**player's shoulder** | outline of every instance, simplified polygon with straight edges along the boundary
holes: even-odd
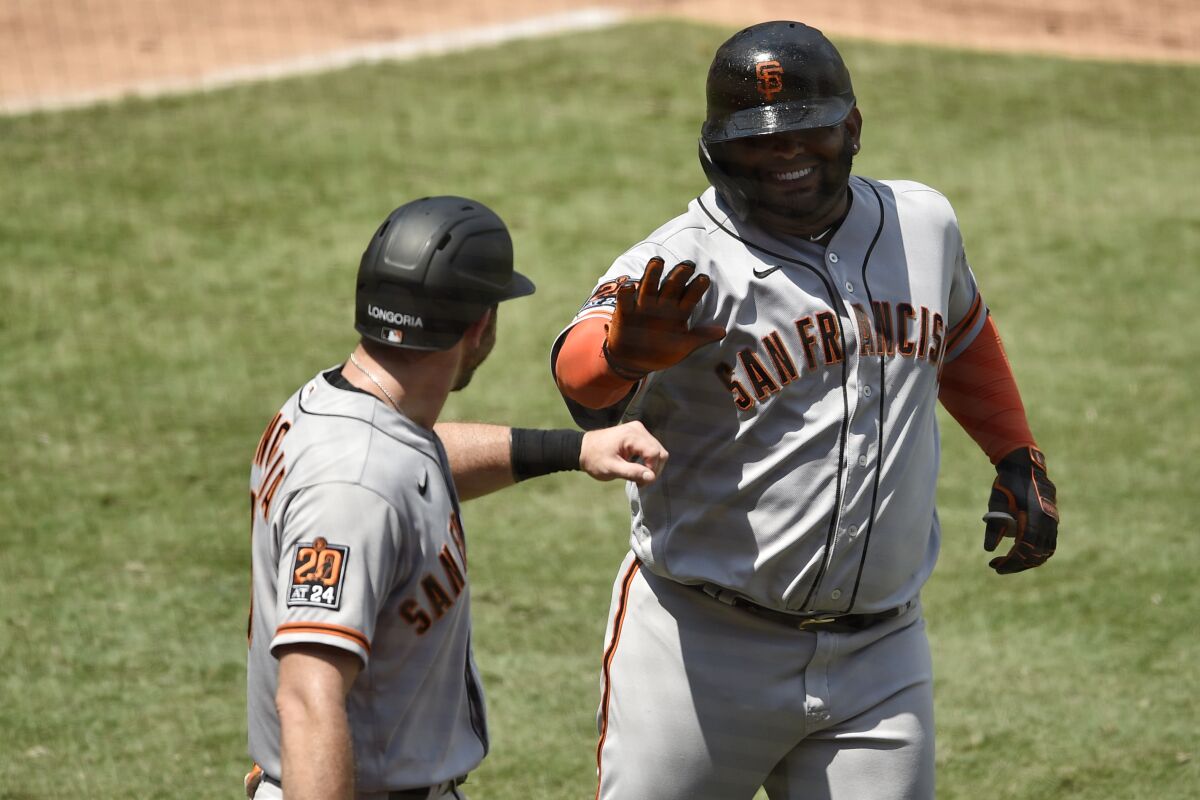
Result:
[[[718,226],[712,215],[715,210],[719,217],[723,212],[718,209],[715,191],[711,187],[706,192],[693,199],[682,213],[662,224],[626,251],[623,257],[641,264],[651,255],[665,256],[669,260],[696,260],[712,247],[712,235]]]
[[[685,211],[661,225],[644,238],[644,242],[668,246],[673,242],[691,241],[706,236],[710,225],[709,220],[700,210],[694,199]]]
[[[953,218],[954,214],[953,207],[948,197],[941,191],[924,183],[908,179],[886,179],[873,182],[877,185],[886,188],[896,199],[897,204],[925,210],[929,212],[946,214]]]
[[[326,483],[355,484],[387,498],[398,487],[406,485],[401,476],[437,471],[442,467],[435,435],[386,407],[372,396],[331,385],[324,375],[318,375],[297,394],[293,428],[288,437],[295,435],[288,461],[296,472],[289,481],[291,489]]]
[[[868,206],[872,204],[871,192],[878,196],[906,231],[918,233],[923,231],[932,236],[958,235],[958,217],[948,197],[937,189],[919,181],[894,179],[879,180],[856,176],[852,181],[856,203],[860,200],[866,201]]]

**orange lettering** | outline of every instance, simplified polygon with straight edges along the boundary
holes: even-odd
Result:
[[[452,590],[457,598],[465,585],[465,579],[453,557],[448,546],[443,547],[438,557],[441,562]]]
[[[421,582],[422,587],[436,617],[440,619],[453,604],[453,600],[436,577],[431,574],[425,576]]]
[[[419,605],[415,599],[409,598],[402,602],[399,610],[399,614],[406,622],[415,627],[415,631],[418,635],[422,635],[427,632],[432,625],[432,621],[427,613],[421,609]]]
[[[736,408],[744,411],[750,409],[754,404],[754,400],[741,382],[733,378],[733,367],[727,364],[722,363],[717,365],[715,371],[722,382],[733,395]]]

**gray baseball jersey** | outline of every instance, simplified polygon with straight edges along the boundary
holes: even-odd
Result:
[[[280,646],[313,642],[351,652],[364,664],[348,695],[346,707],[352,733],[359,791],[372,792],[431,785],[463,775],[480,763],[488,746],[483,696],[471,649],[466,543],[446,455],[436,436],[368,395],[331,384],[340,378],[336,369],[315,377],[288,400],[264,433],[255,454],[251,475],[253,590],[248,666],[248,726],[250,755],[271,777],[280,777],[280,725],[275,705]]]
[[[711,584],[770,608],[795,612],[868,613],[894,608],[914,599],[932,570],[939,548],[939,528],[934,503],[939,454],[936,407],[940,367],[965,349],[987,318],[951,207],[943,195],[919,183],[851,178],[851,210],[826,248],[799,238],[782,238],[733,217],[712,188],[691,202],[687,210],[615,260],[573,322],[612,315],[617,285],[640,278],[650,257],[661,256],[667,268],[689,259],[712,285],[694,312],[693,323],[725,325],[726,338],[698,350],[673,367],[647,376],[618,410],[642,421],[672,456],[660,480],[647,487],[627,486],[632,510],[632,549],[646,570],[682,583]],[[568,403],[584,428],[609,423],[612,417]]]

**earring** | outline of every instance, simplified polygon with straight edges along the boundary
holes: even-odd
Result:
[[[860,151],[860,146],[857,142],[852,145],[852,152],[856,154]]]

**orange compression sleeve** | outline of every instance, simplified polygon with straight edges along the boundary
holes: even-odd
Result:
[[[943,366],[939,395],[940,401],[951,415],[983,450],[994,464],[1019,447],[1036,446],[1010,364],[1006,356],[997,328],[989,315],[978,335],[958,357]]]
[[[601,318],[583,319],[569,331],[557,355],[554,367],[556,381],[562,394],[587,408],[598,409],[610,406],[620,401],[629,393],[634,383],[616,376],[610,369],[601,349],[607,334],[607,322]]]

